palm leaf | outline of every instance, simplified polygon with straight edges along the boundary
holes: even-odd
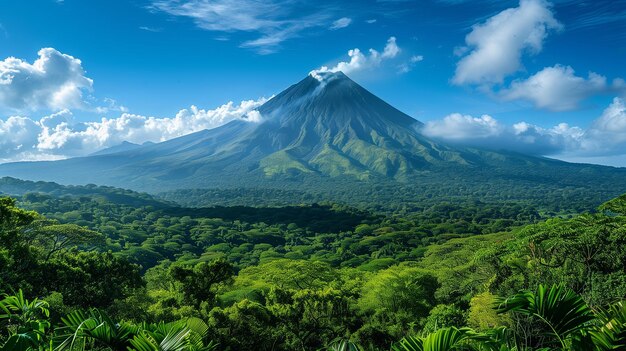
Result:
[[[600,328],[590,333],[594,344],[601,350],[615,350],[626,349],[626,303],[620,302],[611,306],[605,310],[601,310],[598,314],[598,318],[602,324]]]
[[[399,342],[392,345],[392,351],[424,351],[423,339],[418,337],[407,336]]]
[[[487,336],[483,334],[479,334],[468,328],[463,328],[459,329],[454,327],[449,327],[438,330],[423,337],[406,337],[392,346],[392,351],[442,351],[465,350],[472,350],[476,349],[472,344],[472,342],[480,343],[486,340]]]
[[[500,313],[509,312],[509,311],[537,317],[547,325],[550,329],[549,334],[557,338],[564,348],[566,345],[565,339],[573,334],[585,329],[595,317],[592,311],[580,296],[573,291],[562,286],[553,285],[550,289],[541,284],[536,292],[524,291],[500,301],[497,311]]]
[[[326,350],[331,351],[361,351],[362,349],[357,345],[353,343],[348,340],[342,339],[341,339],[334,341],[331,345],[326,348]]]
[[[56,338],[55,343],[56,345],[55,350],[66,350],[85,349],[87,345],[100,344],[117,350],[126,349],[130,343],[130,339],[139,332],[139,327],[126,323],[116,323],[110,319],[110,317],[103,312],[95,309],[86,313],[80,310],[74,311],[61,320],[64,324]]]
[[[33,332],[26,333],[20,333],[12,335],[5,343],[1,348],[0,346],[0,351],[30,351],[38,349],[39,337],[40,336]]]

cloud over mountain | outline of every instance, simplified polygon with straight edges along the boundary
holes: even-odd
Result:
[[[116,118],[103,117],[100,121],[75,123],[73,113],[67,109],[44,117],[38,120],[20,116],[9,117],[6,121],[0,120],[0,161],[4,162],[17,160],[40,159],[54,159],[85,155],[104,148],[114,146],[125,141],[142,144],[147,141],[160,142],[201,130],[214,128],[236,119],[253,122],[259,122],[259,114],[255,109],[264,103],[268,99],[263,99],[243,101],[238,105],[230,102],[212,110],[200,109],[195,106],[181,110],[173,117],[160,118],[124,113]]]
[[[590,127],[585,129],[564,123],[560,123],[550,128],[545,128],[525,122],[521,122],[510,125],[506,125],[488,115],[477,117],[458,114],[452,114],[440,120],[427,121],[421,132],[427,136],[446,141],[460,144],[495,149],[506,149],[525,153],[541,155],[552,155],[565,154],[583,156],[594,156],[621,155],[626,154],[626,107],[623,99],[616,97],[600,116],[594,120]]]
[[[349,61],[342,61],[331,67],[323,66],[316,70],[311,71],[311,75],[321,80],[320,73],[333,72],[341,72],[348,74],[364,70],[376,68],[381,65],[384,61],[395,58],[399,55],[401,49],[396,42],[396,38],[392,36],[388,40],[382,52],[370,48],[367,53],[363,53],[360,49],[356,48],[348,51]]]

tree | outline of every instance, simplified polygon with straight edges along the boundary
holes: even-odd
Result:
[[[439,286],[438,279],[428,272],[420,269],[403,266],[395,266],[379,272],[369,280],[363,287],[362,299],[358,302],[363,310],[373,312],[377,310],[389,313],[404,313],[416,318],[427,317],[431,308],[436,304],[435,292]]]
[[[92,249],[103,245],[105,241],[102,234],[74,224],[66,224],[48,223],[51,221],[42,221],[41,225],[36,226],[35,237],[36,243],[40,245],[47,250],[44,261],[48,262],[52,255],[66,249],[77,246],[83,246],[84,249]]]
[[[31,283],[29,277],[35,272],[39,270],[36,254],[30,247],[23,234],[32,230],[31,225],[39,216],[37,213],[20,209],[15,206],[15,200],[11,198],[0,198],[0,268],[0,291],[8,291],[20,288],[28,290]]]
[[[213,306],[215,298],[217,286],[221,284],[229,284],[232,280],[234,274],[234,270],[231,264],[224,260],[217,260],[210,262],[202,262],[192,267],[186,266],[171,266],[170,271],[171,277],[180,283],[180,288],[184,296],[185,302],[190,304],[199,308],[202,302],[206,302]]]
[[[496,305],[497,297],[489,292],[488,291],[475,295],[470,301],[470,306],[468,314],[468,320],[467,322],[469,326],[477,330],[483,331],[499,327],[500,326],[510,326],[510,320],[507,315],[498,313],[493,307]]]
[[[46,272],[41,271],[35,282],[46,293],[54,291],[60,292],[63,296],[66,304],[83,308],[108,308],[114,301],[123,299],[131,295],[135,290],[144,286],[138,266],[130,263],[125,258],[116,256],[109,252],[104,253],[92,252],[79,252],[69,252],[52,258],[46,267]]]

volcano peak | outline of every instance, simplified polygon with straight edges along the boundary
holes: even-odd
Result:
[[[330,81],[338,79],[350,79],[341,71],[332,71],[324,69],[310,71],[309,76],[314,78],[320,82],[321,83],[327,83]]]
[[[387,129],[390,124],[406,127],[421,123],[391,106],[364,88],[340,71],[335,72],[319,70],[312,72],[302,80],[277,95],[259,108],[259,112],[270,120],[277,121],[282,125],[287,124],[304,126],[306,123],[316,126],[327,122],[351,124],[357,122],[367,130]]]

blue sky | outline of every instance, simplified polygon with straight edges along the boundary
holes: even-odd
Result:
[[[163,140],[202,128],[213,127],[253,110],[260,102],[305,77],[310,71],[325,65],[331,69],[343,61],[350,77],[404,112],[428,124],[425,134],[448,141],[544,154],[560,154],[562,158],[621,165],[626,143],[626,120],[622,100],[626,95],[625,73],[626,51],[626,1],[540,1],[387,0],[369,1],[247,0],[131,0],[127,1],[27,0],[0,2],[0,83],[0,142],[0,160],[59,158],[83,154],[127,140],[135,142]],[[37,76],[36,60],[51,64],[45,75]],[[361,55],[347,55],[354,48],[360,49]],[[391,44],[396,51],[385,56]]]

